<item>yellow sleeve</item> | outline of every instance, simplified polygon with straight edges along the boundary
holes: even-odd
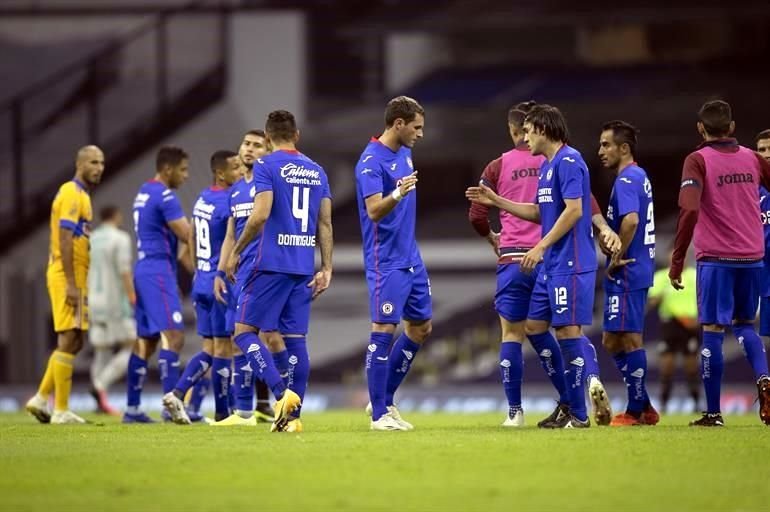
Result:
[[[80,205],[80,195],[75,184],[71,182],[61,186],[59,193],[59,227],[67,229],[72,231],[76,231],[81,216]]]
[[[668,273],[668,269],[665,268],[658,271],[654,274],[654,282],[648,293],[648,298],[658,298],[663,296],[667,290],[666,288],[669,284]]]

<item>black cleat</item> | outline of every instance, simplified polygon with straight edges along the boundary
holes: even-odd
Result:
[[[724,421],[720,413],[708,413],[704,412],[702,417],[689,423],[689,426],[706,427],[724,427]]]
[[[759,407],[759,415],[762,422],[766,425],[770,425],[770,378],[766,377],[762,377],[757,383]]]
[[[561,419],[554,422],[554,428],[559,429],[586,428],[590,428],[590,419],[586,418],[586,420],[580,420],[572,414],[568,413],[569,414],[564,415]]]
[[[537,423],[538,428],[562,428],[557,426],[557,423],[561,421],[565,417],[570,416],[570,410],[568,404],[559,402],[553,412],[549,416]]]

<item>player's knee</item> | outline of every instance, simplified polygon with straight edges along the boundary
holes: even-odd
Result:
[[[716,332],[721,333],[725,332],[725,327],[721,325],[713,324],[704,324],[702,329],[706,332]]]
[[[202,347],[202,351],[210,355],[213,354],[214,343],[213,339],[209,338],[204,338],[203,341]]]
[[[276,331],[266,332],[261,333],[261,337],[271,353],[281,352],[286,349],[285,343],[280,333]]]
[[[581,327],[573,325],[571,326],[563,326],[555,328],[555,332],[557,340],[561,340],[579,338],[582,334]]]
[[[396,328],[396,324],[376,323],[372,323],[371,332],[378,333],[384,333],[391,334],[395,333]]]
[[[432,332],[432,321],[428,321],[418,324],[407,324],[406,328],[405,328],[407,336],[416,343],[421,344],[425,342]]]
[[[504,319],[501,323],[502,341],[523,341],[525,337],[525,322],[509,322]]]
[[[229,338],[215,338],[213,344],[213,353],[214,357],[225,358],[232,358],[232,344]]]
[[[528,319],[525,323],[525,334],[528,336],[538,335],[547,332],[549,327],[548,323],[544,321],[534,320]]]
[[[182,331],[168,331],[164,332],[168,349],[175,352],[180,352],[184,345],[184,336]]]

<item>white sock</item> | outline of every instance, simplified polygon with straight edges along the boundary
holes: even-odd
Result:
[[[100,391],[104,390],[100,377],[112,356],[112,349],[109,347],[94,347],[94,353],[93,360],[90,367],[90,374],[92,383],[95,388]]]
[[[132,350],[131,346],[123,348],[112,357],[99,375],[97,380],[102,387],[97,387],[97,389],[106,391],[111,386],[126,375],[128,363]]]

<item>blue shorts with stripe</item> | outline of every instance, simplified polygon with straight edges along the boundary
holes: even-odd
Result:
[[[521,271],[519,263],[497,264],[497,285],[494,304],[497,312],[501,317],[510,322],[517,322],[525,320],[528,314],[531,297],[539,271],[540,265],[533,272],[528,274]]]
[[[591,325],[595,290],[596,270],[586,272],[570,274],[547,275],[542,271],[538,273],[533,290],[527,317],[529,319],[549,322],[552,326],[557,327],[576,325]]]
[[[277,331],[283,334],[307,335],[309,326],[312,292],[312,288],[308,286],[313,277],[308,275],[288,274],[266,271],[257,271],[251,273],[249,277],[245,282],[238,297],[238,303],[235,322],[258,328],[262,331]]]
[[[762,262],[751,263],[705,262],[700,260],[697,264],[697,294],[699,322],[703,324],[712,324],[726,326],[731,325],[734,320],[754,322],[761,292],[761,282]]]
[[[228,331],[226,323],[227,305],[221,303],[217,301],[213,293],[193,293],[192,297],[196,313],[198,335],[204,338],[229,338],[233,331]]]
[[[424,321],[432,318],[432,306],[430,281],[423,263],[410,268],[377,271],[367,269],[366,274],[370,297],[370,314],[372,322],[381,323],[398,324],[403,319],[415,321]]]
[[[157,339],[163,331],[174,330],[183,330],[183,324],[182,307],[179,295],[176,276],[170,272],[149,272],[137,270],[134,279],[135,288],[137,300],[135,308],[135,316],[137,328],[137,333],[140,338]]]
[[[648,290],[647,288],[621,292],[605,288],[604,324],[602,329],[606,332],[630,332],[639,333],[643,332]]]

